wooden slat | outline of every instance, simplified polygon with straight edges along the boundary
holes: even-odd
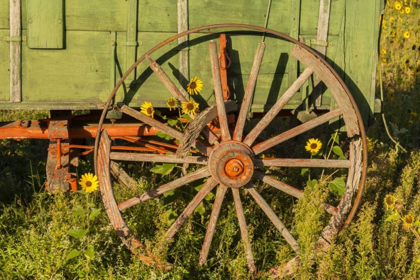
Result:
[[[253,197],[257,203],[262,209],[266,214],[285,239],[286,241],[292,248],[297,254],[300,254],[300,247],[296,240],[295,239],[280,220],[268,204],[256,190],[252,185],[248,185],[247,188],[248,191]]]
[[[146,55],[146,58],[149,62],[150,67],[155,73],[159,78],[164,85],[173,96],[175,98],[181,101],[182,102],[187,102],[188,100],[184,93],[181,92],[161,67],[161,66],[154,61],[150,56]],[[211,144],[215,143],[218,139],[217,135],[207,127],[204,127],[202,132],[204,136],[208,139],[209,143]],[[190,116],[193,118],[194,120],[194,116]]]
[[[270,176],[259,171],[255,171],[254,174],[254,178],[261,180],[271,186],[290,195],[299,199],[303,199],[303,191],[295,188],[279,180],[275,179]],[[338,212],[337,208],[329,204],[325,203],[324,202],[324,207],[327,213],[334,215]]]
[[[286,141],[320,125],[325,123],[334,118],[339,116],[343,113],[340,108],[337,108],[332,111],[296,127],[278,135],[256,145],[252,149],[256,155],[261,153],[266,150],[274,146]]]
[[[320,0],[319,14],[318,18],[317,39],[318,41],[327,42],[328,40],[328,35],[330,15],[330,8],[331,0]],[[323,57],[325,57],[327,50],[327,46],[318,45],[317,44],[316,49]],[[315,106],[321,106],[322,104],[322,95],[319,95],[315,102]],[[316,74],[314,80],[314,87],[316,87],[320,81]],[[320,90],[322,91],[322,87]]]
[[[181,88],[185,88],[189,80],[189,51],[188,46],[179,52],[179,79],[181,86]],[[188,30],[188,17],[189,19],[188,10],[188,0],[177,0],[177,10],[178,18],[177,22],[178,30],[178,34]],[[188,43],[188,36],[185,36],[178,39],[178,45],[184,45]],[[183,94],[185,94],[186,99],[188,94],[183,89]]]
[[[224,197],[228,188],[224,185],[220,185],[217,191],[215,201],[214,200],[212,211],[208,225],[205,237],[200,254],[199,260],[199,264],[202,265],[206,263],[209,251],[211,245],[215,230]]]
[[[248,267],[251,272],[256,272],[256,270],[253,253],[250,241],[245,217],[241,200],[240,195],[239,189],[233,188],[232,187],[232,191],[235,204],[235,208],[237,213],[238,219],[239,224],[241,233],[241,237],[244,244],[246,255],[247,253],[247,261]]]
[[[210,41],[209,44],[210,57],[214,87],[216,102],[219,120],[220,128],[221,128],[222,140],[225,141],[231,140],[231,138],[228,126],[226,111],[224,102],[223,93],[220,75],[218,56],[216,43],[214,41]]]
[[[259,43],[255,56],[251,72],[248,79],[248,83],[246,88],[239,115],[236,124],[235,130],[233,134],[233,139],[236,141],[242,141],[243,131],[252,100],[255,89],[256,83],[261,66],[263,58],[266,45],[265,43]]]
[[[245,138],[244,143],[251,146],[260,133],[266,128],[269,124],[278,114],[281,110],[294,95],[311,75],[312,75],[313,71],[311,69],[307,68],[299,77],[280,98],[275,104]]]
[[[290,29],[289,36],[297,40],[299,39],[300,30],[301,14],[301,0],[288,0],[291,2],[290,5],[290,12],[289,16],[290,22]],[[288,63],[288,75],[289,85],[292,85],[297,78],[299,69],[298,71],[299,62],[295,59],[292,58],[294,57],[290,57]],[[290,44],[290,51],[293,47],[293,44]]]
[[[210,177],[194,198],[188,205],[170,228],[166,234],[166,241],[170,241],[176,233],[181,227],[188,218],[202,201],[207,194],[217,185],[217,183],[214,179]]]
[[[180,132],[170,127],[165,124],[145,115],[144,114],[125,105],[124,104],[121,108],[122,112],[131,116],[151,126],[156,128],[169,135],[175,138],[180,140],[183,138],[183,134]]]
[[[265,159],[261,159],[257,158],[254,162],[255,166],[265,166],[288,167],[302,167],[325,168],[350,168],[350,160],[335,160],[313,159],[295,159],[285,158]]]
[[[345,89],[335,76],[330,70],[326,69],[320,60],[301,47],[296,45],[290,54],[310,68],[313,69],[314,73],[319,77],[330,90],[334,98],[338,105],[341,109],[343,113],[343,118],[345,122],[348,136],[351,137],[355,135],[359,135],[360,133],[356,112]]]
[[[178,158],[177,156],[173,155],[148,154],[138,153],[115,152],[111,152],[110,157],[112,160],[125,161],[149,162],[164,163],[189,163],[194,164],[207,165],[207,157],[196,157],[190,156],[182,158]]]
[[[144,202],[150,199],[154,198],[174,189],[178,188],[187,184],[206,177],[210,175],[208,168],[205,167],[187,175],[165,184],[159,187],[137,196],[118,204],[118,207],[120,211],[124,210],[133,206]]]
[[[22,102],[22,97],[21,92],[22,92],[21,69],[21,41],[11,41],[9,42],[10,46],[10,102]],[[9,7],[10,33],[10,38],[22,37],[21,26],[21,0],[9,0]]]
[[[127,26],[126,47],[126,69],[129,69],[130,66],[135,63],[137,55],[137,30],[138,24],[137,26],[138,14],[138,0],[128,0],[128,6]],[[127,78],[125,82],[130,85],[136,78],[136,68]]]

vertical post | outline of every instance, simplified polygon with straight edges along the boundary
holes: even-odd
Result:
[[[111,93],[113,89],[114,89],[116,80],[116,68],[115,57],[117,33],[115,32],[110,32],[111,38],[110,59],[110,80],[109,89]]]
[[[179,56],[179,81],[181,85],[180,90],[185,96],[188,100],[188,96],[184,89],[189,81],[189,51],[187,46],[188,42],[188,36],[185,36],[178,39],[178,45],[183,45],[184,49],[180,51]],[[178,0],[177,4],[178,12],[178,34],[188,30],[188,0]]]
[[[137,39],[137,27],[138,5],[138,0],[129,0],[128,5],[127,29],[126,42],[126,71],[133,64],[134,64],[136,60],[137,48],[138,44]],[[130,85],[136,78],[136,68],[127,78],[125,84]]]
[[[9,0],[10,10],[10,16],[9,14],[10,22],[10,85],[10,102],[22,102],[21,89],[22,86],[21,81],[21,47],[22,43],[20,38],[22,37],[21,30],[21,0]]]
[[[300,26],[301,4],[301,0],[291,0],[291,23],[290,36],[295,39],[298,40],[299,36]],[[288,77],[289,82],[289,86],[290,86],[297,80],[298,74],[299,68],[298,70],[299,63],[296,59],[290,56],[289,55]],[[293,49],[294,45],[290,43],[290,51]]]

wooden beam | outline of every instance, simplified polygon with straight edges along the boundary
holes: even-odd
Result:
[[[137,41],[137,30],[138,0],[129,0],[128,5],[127,29],[126,44],[126,69],[129,69],[130,66],[135,63],[136,59],[138,42]],[[136,79],[136,69],[134,69],[132,73],[131,73],[124,82],[129,85]]]
[[[189,50],[187,46],[189,37],[185,36],[178,39],[178,45],[185,46],[185,49],[181,50],[179,54],[179,81],[181,85],[180,90],[185,96],[185,98],[188,98],[188,95],[184,89],[186,87],[190,77],[189,68]],[[178,34],[188,30],[188,17],[189,19],[188,10],[188,0],[178,0],[177,4],[178,10]]]
[[[21,25],[21,0],[9,0],[10,13],[9,17],[10,21],[10,80],[10,102],[22,102],[21,88],[22,90],[21,77],[21,51],[22,41],[18,39],[22,37]]]

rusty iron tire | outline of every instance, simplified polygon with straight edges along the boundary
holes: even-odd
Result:
[[[201,178],[209,178],[204,186],[183,213],[169,230],[167,236],[169,241],[202,199],[218,185],[216,197],[199,260],[200,264],[205,263],[224,196],[229,188],[231,189],[238,214],[240,228],[245,247],[249,269],[255,273],[256,269],[249,240],[239,192],[240,188],[246,189],[250,195],[261,207],[296,253],[296,257],[289,262],[270,270],[273,276],[290,273],[299,263],[300,246],[249,181],[251,176],[284,192],[298,198],[302,197],[302,192],[261,172],[252,170],[254,166],[333,167],[348,169],[346,189],[337,207],[326,205],[327,212],[333,214],[321,234],[317,246],[327,248],[332,238],[347,227],[352,220],[360,204],[366,179],[367,167],[367,146],[363,120],[355,102],[345,83],[329,64],[311,48],[284,34],[257,26],[238,24],[221,24],[196,28],[176,35],[162,42],[144,54],[124,75],[112,92],[105,106],[98,127],[100,132],[108,108],[118,89],[133,70],[152,53],[178,38],[203,31],[226,29],[252,30],[262,32],[290,42],[295,45],[291,54],[307,68],[296,81],[296,87],[300,88],[303,82],[298,79],[308,78],[314,73],[330,89],[337,104],[337,108],[297,127],[255,145],[253,143],[262,131],[273,119],[278,111],[269,112],[260,120],[261,127],[255,127],[246,137],[242,137],[242,132],[235,131],[232,136],[227,128],[227,118],[220,90],[217,87],[217,80],[214,80],[218,119],[221,124],[222,139],[213,146],[197,142],[196,147],[205,155],[180,157],[163,155],[135,154],[128,156],[110,151],[111,142],[105,130],[98,134],[95,143],[95,169],[101,183],[100,189],[105,209],[113,226],[124,243],[134,252],[141,252],[142,259],[146,262],[163,268],[172,266],[165,261],[153,259],[152,255],[148,250],[130,231],[121,214],[124,209],[157,196],[161,193],[155,190],[135,197],[129,203],[125,202],[118,204],[113,194],[110,166],[110,160],[127,160],[157,162],[166,162],[203,165],[206,166],[182,178],[188,178],[182,183],[176,180],[160,187],[167,188],[175,188]],[[282,159],[259,159],[256,155],[293,137],[341,116],[344,121],[349,141],[349,160],[344,161],[332,160],[327,161]],[[126,112],[151,126],[167,130],[156,122],[139,115],[125,105]],[[185,136],[169,130],[164,132],[171,135],[171,133],[182,141]],[[217,69],[213,63],[213,78],[217,77]],[[248,108],[240,108],[239,117],[243,112]],[[223,161],[222,165],[217,163]],[[210,52],[212,47],[210,42]]]

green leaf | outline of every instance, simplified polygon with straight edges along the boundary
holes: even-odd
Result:
[[[171,190],[171,191],[166,192],[162,195],[165,197],[169,197],[174,195],[175,194],[175,190]]]
[[[329,188],[332,192],[336,193],[339,195],[343,195],[345,191],[346,184],[344,180],[341,178],[335,178],[333,181],[328,184]]]
[[[80,252],[78,250],[74,249],[66,256],[65,262],[66,261],[67,261],[76,257],[80,255]]]
[[[418,220],[417,219],[414,223],[415,226],[419,228],[420,228],[420,221]]]
[[[308,169],[310,168],[302,168],[301,171],[301,175],[303,175],[310,170]]]
[[[175,164],[170,164],[166,163],[162,165],[157,165],[149,170],[151,171],[151,172],[160,174],[165,175],[170,174],[174,168]]]
[[[89,219],[92,220],[93,220],[100,214],[101,210],[102,209],[93,209],[91,213],[90,214]]]
[[[200,191],[204,184],[205,183],[203,183],[199,185],[194,187],[194,188],[196,191]]]
[[[331,135],[331,139],[337,144],[339,144],[339,137],[338,133],[334,133],[332,134]]]
[[[311,180],[308,180],[307,182],[307,186],[311,188],[312,190],[318,183],[319,182],[315,179]]]
[[[170,120],[167,122],[169,126],[174,127],[178,124],[178,120],[176,119],[174,120]]]
[[[175,221],[178,216],[178,214],[174,211],[171,209],[170,209],[166,211],[165,214],[166,216],[167,214],[168,219],[168,223],[171,224],[174,222],[175,222]]]
[[[206,211],[203,205],[202,204],[201,202],[200,206],[199,204],[195,210],[195,212],[197,212],[202,216],[204,216],[206,212]]]
[[[93,246],[89,246],[89,249],[85,250],[84,253],[87,258],[92,259],[94,258],[94,250]]]
[[[163,131],[160,131],[156,133],[153,135],[160,137],[158,138],[162,138],[166,140],[171,140],[175,139],[171,136],[162,132]]]
[[[74,211],[73,210],[72,215],[73,217],[77,217],[82,215],[86,213],[88,211],[84,209],[78,209]]]
[[[68,230],[66,233],[71,236],[75,238],[79,238],[77,239],[84,237],[88,232],[88,230],[78,229],[80,230],[71,229],[73,230]]]
[[[334,146],[333,148],[333,152],[340,157],[339,158],[339,159],[346,160],[346,157],[345,157],[343,152],[341,148],[338,146]]]
[[[84,195],[87,195],[87,192],[83,190],[79,190],[76,192]]]
[[[392,215],[388,216],[388,217],[385,221],[387,222],[397,220],[401,217],[400,216],[398,213],[394,212]]]
[[[210,193],[206,195],[205,200],[209,201],[212,200],[215,195],[211,192],[208,192]]]
[[[189,121],[190,123],[192,120],[192,119],[188,114],[184,114],[180,117],[183,118]]]

